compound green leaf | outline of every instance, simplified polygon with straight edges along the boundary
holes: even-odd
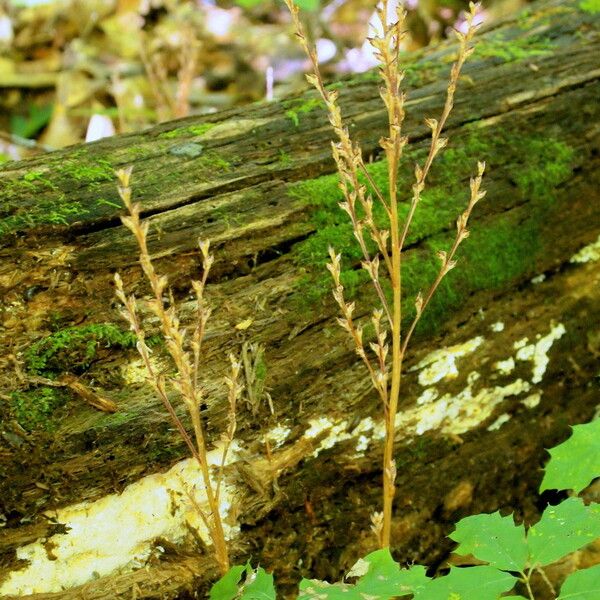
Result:
[[[467,517],[459,521],[454,532],[449,536],[460,544],[455,551],[460,554],[471,554],[499,569],[518,571],[522,571],[525,566],[528,556],[528,550],[524,526],[516,526],[512,516],[502,517],[499,512],[491,514],[481,514]]]
[[[424,567],[416,565],[409,569],[401,569],[391,556],[388,549],[383,549],[374,552],[359,560],[347,576],[360,576],[359,580],[354,585],[343,583],[332,584],[315,580],[303,580],[300,585],[300,592],[299,600],[366,600],[386,600],[408,595],[424,588],[429,580],[426,576]]]
[[[540,487],[540,492],[549,489],[572,489],[578,493],[588,485],[596,477],[600,476],[600,445],[598,441],[600,437],[600,418],[589,423],[574,426],[572,436],[561,444],[549,450],[551,457],[545,469],[545,474]]]
[[[597,600],[600,596],[600,564],[583,570],[577,571],[569,576],[562,585],[558,600]]]
[[[236,598],[239,589],[238,584],[243,573],[247,566],[238,565],[230,568],[226,574],[213,585],[209,593],[209,600],[232,600]]]
[[[511,575],[490,566],[480,566],[465,568],[452,568],[449,574],[429,581],[423,590],[415,593],[414,600],[474,600],[498,600],[501,594],[508,591],[516,584],[517,580]]]
[[[556,506],[550,506],[544,512],[539,522],[528,530],[527,537],[530,552],[529,565],[546,565],[553,562],[591,542],[600,536],[600,505],[594,504],[587,506],[578,498],[570,498]]]

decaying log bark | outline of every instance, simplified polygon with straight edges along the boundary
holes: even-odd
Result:
[[[213,441],[218,439],[225,415],[221,382],[228,352],[245,353],[254,405],[240,408],[237,449],[226,471],[234,505],[228,512],[235,558],[273,568],[283,589],[291,590],[301,575],[334,579],[374,545],[368,521],[380,502],[381,416],[361,363],[335,322],[337,312],[322,281],[328,235],[343,253],[349,237],[335,206],[333,171],[325,116],[312,91],[302,97],[163,124],[140,134],[126,135],[8,165],[0,171],[0,284],[4,288],[0,337],[2,375],[1,476],[0,593],[50,598],[173,598],[209,581],[215,570],[208,556],[194,554],[194,537],[185,530],[184,500],[171,498],[170,512],[181,516],[177,530],[153,530],[132,550],[147,567],[135,570],[115,549],[74,550],[69,563],[63,543],[77,538],[84,514],[100,514],[88,540],[116,526],[132,537],[147,524],[127,524],[127,518],[159,521],[159,511],[136,517],[134,500],[124,513],[100,511],[100,505],[133,495],[133,482],[148,482],[147,495],[167,480],[141,479],[179,466],[186,453],[147,384],[118,314],[111,281],[116,269],[139,298],[147,294],[130,234],[120,224],[114,169],[133,164],[133,189],[152,225],[151,247],[158,269],[168,274],[178,300],[190,311],[189,280],[199,271],[196,238],[211,238],[217,261],[208,291],[215,310],[209,327],[203,376],[211,401],[203,409]],[[597,359],[600,352],[599,196],[600,88],[598,17],[581,11],[576,2],[551,1],[482,34],[476,54],[466,68],[447,131],[451,145],[432,174],[432,192],[407,253],[407,287],[415,292],[431,278],[431,256],[451,234],[477,159],[488,161],[487,197],[477,211],[458,266],[413,347],[406,371],[396,456],[398,468],[394,549],[399,559],[434,564],[447,556],[450,546],[443,538],[456,520],[467,514],[504,508],[532,520],[542,505],[536,493],[545,449],[568,436],[568,425],[591,419],[598,399]],[[455,46],[447,44],[407,58],[410,91],[406,129],[414,146],[405,175],[427,141],[424,116],[438,116],[444,100],[445,79]],[[376,171],[385,118],[374,78],[369,74],[339,83],[345,115]],[[83,386],[118,405],[115,413],[101,411],[73,388],[43,386],[45,377],[61,382],[75,374]],[[25,559],[27,545],[40,541],[35,578]],[[359,316],[368,317],[369,290],[358,283]],[[52,566],[64,573],[79,572],[50,585]],[[159,364],[168,369],[160,343],[153,351]],[[250,341],[266,349],[258,365]],[[265,389],[273,400],[274,416],[269,413]],[[359,277],[348,262],[348,279]],[[79,511],[67,507],[87,502]]]

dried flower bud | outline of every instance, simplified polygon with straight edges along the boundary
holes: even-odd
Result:
[[[306,79],[309,84],[317,88],[318,88],[318,80],[316,76],[311,74],[306,74]]]
[[[419,164],[415,164],[415,169],[414,174],[415,172],[415,178],[418,182],[422,181],[423,175],[423,171]]]
[[[416,297],[415,302],[415,306],[417,314],[418,315],[422,314],[424,300],[421,291],[419,291]]]
[[[134,166],[128,166],[128,167],[120,169],[116,171],[116,175],[120,182],[123,187],[129,187],[131,174]]]
[[[437,131],[438,125],[438,123],[437,119],[431,118],[426,118],[425,121],[426,125],[431,129],[433,134]]]
[[[198,242],[199,248],[202,254],[205,259],[208,255],[210,246],[210,240],[206,239],[207,240],[200,240],[199,238]]]
[[[345,308],[345,312],[348,317],[351,317],[355,309],[355,302],[349,302],[351,303],[346,303]]]

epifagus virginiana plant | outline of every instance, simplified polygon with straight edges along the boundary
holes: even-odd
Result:
[[[190,490],[188,495],[208,531],[220,572],[225,574],[229,568],[229,559],[222,519],[219,509],[224,467],[236,428],[236,403],[242,389],[239,379],[241,364],[231,355],[231,374],[224,379],[228,389],[229,415],[229,426],[224,434],[220,467],[213,481],[207,457],[208,449],[204,425],[200,411],[205,393],[198,380],[203,339],[211,310],[206,304],[204,293],[209,272],[214,259],[209,252],[209,241],[198,241],[204,270],[201,279],[191,281],[196,301],[195,320],[189,343],[186,339],[186,330],[181,327],[172,292],[168,287],[167,277],[156,274],[147,245],[148,223],[140,220],[140,204],[132,202],[130,182],[131,169],[117,171],[119,194],[130,215],[122,217],[122,222],[135,235],[140,251],[139,260],[144,274],[151,287],[152,297],[147,303],[148,308],[157,318],[166,347],[176,369],[176,375],[167,378],[152,365],[144,328],[139,318],[136,298],[132,295],[126,296],[120,275],[115,273],[116,293],[124,308],[122,314],[137,337],[137,348],[147,370],[148,380],[155,390],[174,424],[200,469],[207,499],[208,509],[201,507]],[[167,392],[167,387],[174,389],[179,395],[189,414],[193,429],[192,437],[177,414]]]
[[[443,278],[456,264],[455,255],[460,244],[468,235],[467,222],[475,205],[485,194],[480,188],[485,165],[479,162],[477,175],[470,182],[470,200],[465,211],[458,217],[456,238],[448,251],[439,251],[440,269],[429,289],[415,297],[416,315],[406,331],[402,331],[402,252],[413,217],[418,206],[434,159],[448,142],[441,134],[453,106],[455,92],[463,64],[473,50],[470,44],[475,31],[474,18],[477,7],[471,2],[466,33],[456,32],[459,44],[457,60],[452,67],[444,107],[439,119],[425,119],[432,133],[430,148],[424,163],[416,166],[409,211],[405,220],[399,217],[397,172],[408,139],[403,133],[405,95],[401,88],[403,76],[399,59],[405,14],[399,8],[396,22],[388,22],[388,0],[382,0],[377,8],[383,34],[370,40],[380,64],[380,73],[383,84],[380,93],[387,110],[389,128],[386,136],[380,138],[380,145],[387,159],[389,188],[387,197],[379,190],[366,168],[359,144],[352,140],[342,118],[337,91],[327,89],[320,74],[316,50],[307,39],[294,0],[285,0],[291,13],[296,33],[311,63],[313,72],[306,77],[319,93],[327,109],[330,123],[338,140],[331,145],[340,180],[339,184],[345,199],[340,205],[352,222],[355,237],[363,253],[362,267],[366,270],[375,289],[379,302],[371,317],[375,332],[375,341],[365,345],[362,327],[353,320],[355,303],[346,301],[340,278],[340,255],[330,248],[331,262],[328,266],[334,281],[333,295],[342,312],[339,322],[352,338],[356,351],[366,365],[373,385],[382,400],[386,429],[383,460],[383,512],[373,515],[373,526],[381,547],[389,547],[396,471],[393,455],[396,416],[400,392],[402,366],[409,341],[423,313]],[[379,228],[373,217],[373,204],[376,200],[381,203],[387,215],[389,228]],[[385,297],[383,281],[385,277],[391,285],[392,298]],[[374,254],[369,251],[369,238],[377,249]],[[361,173],[366,178],[369,188],[361,183]]]

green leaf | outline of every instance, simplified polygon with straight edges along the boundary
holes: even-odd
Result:
[[[274,577],[259,566],[255,571],[248,563],[244,566],[234,566],[216,583],[212,586],[209,596],[209,600],[276,600],[273,578]],[[240,585],[241,576],[244,571],[246,572],[246,581]]]
[[[449,536],[460,544],[455,551],[460,554],[471,554],[499,569],[510,570],[521,572],[525,566],[528,556],[528,550],[524,527],[515,525],[512,516],[502,517],[499,512],[491,514],[481,514],[467,517],[461,520],[456,526],[456,530]]]
[[[417,565],[408,570],[402,570],[398,564],[392,558],[388,547],[371,553],[363,559],[367,564],[368,569],[355,585],[357,593],[367,593],[382,599],[409,594],[414,591],[416,585],[424,585],[427,580],[424,567]]]
[[[415,593],[414,600],[474,600],[497,600],[503,592],[508,591],[518,582],[513,576],[489,566],[481,566],[465,568],[452,568],[449,574],[429,581],[423,590]]]
[[[360,598],[356,593],[352,593],[354,586],[341,583],[331,584],[322,581],[302,579],[299,586],[300,592],[297,600],[356,600]]]
[[[540,487],[540,492],[549,489],[572,489],[578,493],[588,485],[596,477],[600,476],[600,419],[596,419],[590,423],[574,426],[572,436],[561,444],[549,450],[551,458],[545,469],[545,474]]]
[[[528,530],[527,538],[530,551],[529,564],[532,566],[549,564],[593,541],[600,536],[600,505],[594,504],[587,506],[578,498],[570,498],[556,506],[547,508],[539,522]]]
[[[238,565],[230,568],[228,572],[218,581],[211,588],[209,595],[209,600],[232,600],[236,598],[238,591],[238,584],[242,574],[247,567],[247,566]]]
[[[344,583],[331,584],[315,580],[302,580],[300,587],[300,592],[299,600],[363,600],[367,597],[371,600],[386,600],[415,593],[424,588],[428,581],[424,567],[416,565],[407,570],[401,569],[391,556],[388,549],[383,549],[374,552],[359,560],[348,574],[349,577],[361,576],[355,585]]]
[[[12,133],[23,138],[32,138],[43,127],[48,123],[52,115],[53,105],[49,104],[40,106],[33,104],[29,106],[29,117],[24,117],[20,115],[15,115],[11,117],[10,127]]]
[[[258,567],[254,573],[249,574],[247,581],[244,585],[242,595],[238,597],[241,600],[276,600],[275,590],[274,586],[273,575],[268,573],[263,568]]]
[[[600,596],[600,564],[574,573],[566,579],[561,588],[560,594],[557,600],[597,600]]]

